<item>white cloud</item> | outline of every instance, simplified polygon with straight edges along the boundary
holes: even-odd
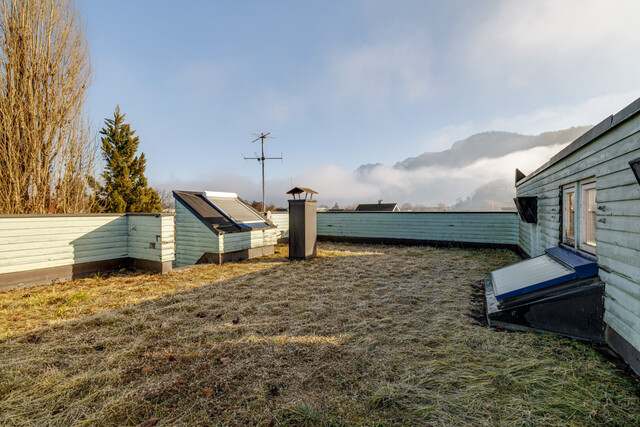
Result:
[[[544,84],[543,79],[556,80],[560,82],[584,78],[614,84],[619,82],[610,80],[612,71],[628,83],[633,81],[640,64],[640,59],[636,53],[640,47],[640,27],[637,23],[637,18],[640,14],[640,2],[633,0],[618,0],[614,1],[586,0],[559,1],[555,0],[519,1],[509,0],[500,2],[488,19],[472,29],[464,39],[464,47],[459,53],[472,71],[509,87],[524,87],[536,82]]]
[[[415,101],[422,100],[430,94],[430,84],[431,50],[427,38],[421,34],[411,36],[402,40],[374,43],[361,47],[342,50],[331,58],[329,63],[326,86],[330,88],[331,94],[339,100],[349,99],[358,101],[366,106],[379,108],[398,97],[404,101]]]
[[[617,112],[640,96],[640,87],[638,90],[612,94],[590,98],[576,105],[563,104],[544,107],[527,113],[511,117],[497,117],[489,121],[485,129],[496,129],[527,134],[537,134],[551,130],[566,129],[573,126],[588,125],[595,125],[610,115]]]
[[[505,180],[512,183],[515,167],[528,174],[538,168],[567,144],[563,144],[515,152],[499,158],[482,158],[471,164],[459,168],[427,167],[415,170],[397,169],[387,165],[379,165],[363,175],[335,164],[318,166],[290,178],[267,181],[267,200],[279,206],[286,206],[286,191],[295,185],[313,188],[319,192],[320,203],[332,206],[335,202],[344,205],[361,202],[374,202],[380,199],[387,201],[417,203],[434,206],[441,202],[451,206],[458,198],[466,198],[477,188],[492,181]],[[512,117],[497,117],[484,124],[466,122],[456,126],[448,126],[424,136],[431,147],[449,148],[452,143],[476,132],[493,129],[532,134],[583,124],[595,124],[635,99],[635,94],[624,93],[591,98],[578,105],[554,105]],[[235,192],[248,200],[261,200],[260,183],[233,173],[216,173],[207,178],[198,180],[172,181],[168,183],[153,183],[159,188],[197,190],[206,189]],[[285,109],[284,118],[293,113]]]
[[[377,166],[368,173],[362,174],[334,165],[321,166],[298,175],[289,180],[267,181],[268,199],[280,206],[286,205],[286,191],[291,188],[291,184],[312,188],[319,192],[318,203],[332,206],[335,202],[343,206],[355,203],[371,203],[381,199],[390,202],[405,203],[418,203],[434,206],[441,202],[451,205],[459,198],[466,198],[477,188],[487,183],[498,180],[507,180],[513,183],[514,171],[516,167],[528,173],[539,167],[567,144],[562,144],[515,152],[499,158],[482,158],[467,166],[456,168],[428,167],[415,170],[401,170],[385,165]],[[255,192],[259,187],[254,184],[252,189],[243,186],[248,192],[242,197],[255,199],[262,196]],[[228,183],[230,188],[236,188],[234,183]],[[240,188],[237,193],[243,194]]]
[[[424,134],[414,139],[409,145],[415,148],[416,152],[412,155],[420,155],[419,150],[433,152],[442,151],[450,148],[454,142],[464,139],[473,134],[479,132],[479,126],[471,122],[465,122],[459,124],[447,126]]]
[[[455,142],[477,133],[496,130],[524,134],[535,135],[545,132],[566,129],[574,126],[595,125],[610,115],[615,114],[640,96],[640,86],[637,90],[617,93],[589,98],[575,105],[567,104],[551,105],[521,114],[513,116],[507,116],[490,118],[486,122],[470,121],[441,128],[435,131],[426,133],[414,139],[410,145],[417,147],[415,155],[422,154],[417,151],[439,151],[448,149]]]
[[[337,165],[325,165],[305,172],[289,179],[271,180],[266,182],[267,202],[272,202],[279,206],[286,206],[287,197],[285,193],[290,189],[292,184],[312,188],[320,193],[317,197],[319,203],[331,206],[336,202],[342,206],[358,203],[372,203],[382,199],[388,202],[420,204],[435,206],[441,202],[451,206],[458,198],[466,198],[477,188],[489,182],[504,179],[512,181],[516,166],[526,173],[535,170],[566,145],[555,145],[511,153],[501,158],[483,158],[469,165],[459,168],[428,167],[415,170],[400,170],[386,165],[378,166],[369,173],[364,175],[343,168]],[[173,180],[169,183],[165,182],[153,182],[154,188],[172,190],[178,189],[198,191],[211,190],[235,192],[247,200],[261,200],[260,186],[256,183],[234,174],[216,174],[207,179],[197,180]]]

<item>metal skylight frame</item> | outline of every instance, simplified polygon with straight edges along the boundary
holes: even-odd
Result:
[[[204,191],[201,196],[213,207],[233,223],[239,226],[251,227],[255,224],[261,224],[268,225],[265,219],[260,216],[261,215],[249,207],[239,199],[237,193],[210,191]],[[227,199],[236,201],[248,213],[256,219],[253,220],[243,220],[236,218],[227,212],[220,206],[216,205],[210,198],[215,199]]]

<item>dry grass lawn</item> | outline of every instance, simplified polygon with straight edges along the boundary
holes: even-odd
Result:
[[[8,425],[388,425],[640,425],[640,395],[637,379],[623,373],[586,344],[552,336],[491,330],[477,323],[480,284],[491,270],[518,261],[510,251],[322,244],[318,259],[304,262],[288,262],[284,246],[272,257],[221,266],[198,266],[164,275],[118,274],[0,293],[0,425]]]

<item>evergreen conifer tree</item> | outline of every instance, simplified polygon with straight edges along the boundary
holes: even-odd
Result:
[[[105,170],[102,175],[105,184],[101,186],[94,182],[95,195],[90,197],[91,209],[95,212],[111,212],[115,213],[134,212],[163,212],[158,193],[149,187],[144,173],[146,166],[146,160],[143,152],[139,156],[135,156],[139,143],[139,139],[131,129],[129,124],[124,122],[125,114],[121,114],[117,105],[113,119],[105,119],[105,127],[100,131],[103,155],[105,160]]]

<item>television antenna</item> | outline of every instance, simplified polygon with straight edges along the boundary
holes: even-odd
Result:
[[[255,157],[247,157],[243,155],[244,160],[256,160],[261,163],[262,175],[262,211],[263,215],[266,211],[265,198],[265,160],[278,159],[283,160],[282,153],[280,157],[265,157],[264,146],[265,139],[270,138],[274,138],[273,136],[269,136],[270,132],[266,133],[260,133],[258,137],[251,142],[254,143],[260,140],[261,142],[261,157],[254,151]]]

